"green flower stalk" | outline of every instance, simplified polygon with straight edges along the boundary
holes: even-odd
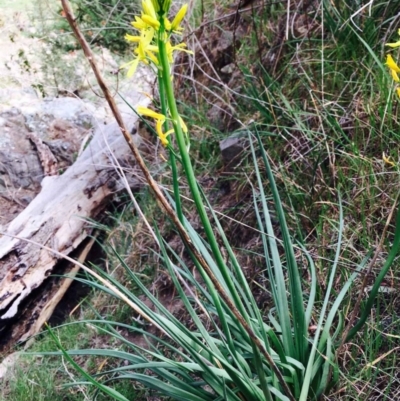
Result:
[[[245,319],[249,319],[246,309],[234,288],[234,284],[228,268],[225,262],[203,202],[202,195],[195,176],[189,153],[190,140],[187,127],[178,111],[173,88],[171,73],[171,68],[174,52],[183,51],[191,54],[192,52],[186,49],[186,43],[176,43],[175,35],[182,31],[181,24],[187,11],[187,4],[183,5],[171,22],[168,18],[168,13],[171,1],[165,0],[142,0],[142,13],[140,17],[136,17],[131,25],[139,31],[138,36],[126,35],[127,40],[138,44],[134,52],[136,58],[123,67],[129,67],[128,76],[132,76],[140,62],[151,65],[157,72],[161,98],[162,114],[139,106],[137,112],[145,117],[155,119],[155,131],[162,145],[168,149],[173,175],[175,201],[177,205],[177,214],[183,224],[183,216],[180,208],[179,189],[176,165],[175,150],[171,142],[171,138],[174,134],[178,150],[179,159],[182,164],[187,181],[210,247],[216,263],[219,267],[228,290],[232,295],[235,304]]]

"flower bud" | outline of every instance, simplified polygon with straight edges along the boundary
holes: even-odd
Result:
[[[149,16],[154,19],[157,20],[157,16],[156,13],[152,0],[143,0],[142,2],[142,6],[144,14]]]
[[[179,27],[179,26],[187,12],[188,6],[187,4],[184,4],[178,12],[175,17],[173,21],[172,20],[171,28],[174,32],[175,31],[183,29]]]

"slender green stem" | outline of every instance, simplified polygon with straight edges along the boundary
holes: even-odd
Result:
[[[166,43],[164,39],[166,34],[162,23],[158,35],[159,59],[166,96],[178,146],[188,183],[190,189],[207,238],[216,262],[223,276],[235,303],[240,312],[245,319],[249,321],[248,315],[235,288],[234,284],[223,258],[216,239],[212,229],[211,223],[207,215],[201,196],[188,152],[187,153],[185,135],[182,129],[173,89],[170,73],[170,65],[168,59],[168,55]]]
[[[179,187],[178,173],[176,165],[176,160],[174,152],[170,150],[169,153],[169,159],[172,171],[173,185],[174,195],[177,214],[180,221],[184,226],[184,221],[182,209],[180,196]],[[158,76],[159,90],[161,106],[162,114],[167,117],[168,109],[167,100],[165,92],[163,73],[159,68],[158,72]],[[164,123],[163,128],[165,132],[168,130],[168,124],[167,119]]]
[[[174,195],[177,214],[179,219],[184,226],[184,221],[181,203],[179,187],[178,174],[175,155],[172,150],[169,153],[169,158],[172,171],[173,183]]]

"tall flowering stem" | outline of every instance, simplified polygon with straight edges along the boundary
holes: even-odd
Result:
[[[142,0],[142,12],[141,17],[137,16],[132,24],[139,32],[138,36],[126,35],[127,40],[138,45],[133,52],[136,56],[134,60],[124,65],[124,67],[129,67],[128,76],[133,75],[139,63],[151,65],[157,70],[161,107],[161,113],[145,108],[138,108],[137,111],[144,116],[156,119],[156,131],[159,138],[164,147],[168,148],[169,152],[174,185],[175,202],[179,219],[183,222],[183,217],[180,200],[176,159],[170,137],[174,134],[179,152],[179,155],[196,208],[203,226],[209,244],[217,264],[240,312],[245,319],[249,319],[244,306],[235,290],[235,286],[229,271],[226,265],[206,211],[188,151],[189,145],[188,130],[178,111],[172,82],[171,69],[174,52],[179,51],[191,52],[185,49],[186,43],[173,44],[171,40],[172,34],[179,34],[182,29],[180,25],[187,11],[187,5],[183,5],[171,22],[167,18],[171,2],[167,0]],[[173,125],[173,129],[168,130],[169,123]]]
[[[234,289],[234,284],[230,275],[226,269],[225,263],[205,208],[191,161],[189,153],[187,150],[186,139],[182,126],[182,120],[179,114],[177,106],[171,77],[170,72],[171,68],[169,60],[170,59],[168,46],[168,42],[165,40],[166,36],[165,26],[161,20],[161,25],[158,34],[158,45],[160,66],[163,76],[162,82],[164,87],[172,123],[182,163],[191,193],[210,246],[216,262],[220,268],[226,282],[234,297],[238,294]],[[242,303],[238,297],[235,302],[243,316],[247,316]]]

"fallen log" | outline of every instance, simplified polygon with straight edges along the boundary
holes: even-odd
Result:
[[[92,229],[87,220],[92,219],[102,212],[113,195],[124,188],[116,165],[133,166],[133,161],[129,148],[116,123],[107,125],[97,127],[92,140],[75,162],[61,175],[48,175],[42,180],[40,192],[24,210],[2,230],[0,241],[0,331],[4,333],[9,323],[15,323],[23,302],[32,292],[42,286],[59,261],[59,257],[52,252],[23,240],[27,239],[67,255],[71,254],[91,233]],[[45,321],[40,317],[41,311],[36,308],[33,316],[29,320],[29,324],[24,323],[24,331],[11,329],[11,342],[16,342],[40,330],[40,325],[35,321]],[[140,140],[136,132],[137,118],[130,117],[126,122],[136,143]],[[135,167],[131,167],[129,181],[131,187],[140,189],[142,182],[135,174]],[[146,106],[150,101],[144,97],[139,104]],[[42,307],[48,310],[48,302],[44,302]],[[58,291],[57,300],[63,296]],[[53,301],[50,308],[56,307]]]

